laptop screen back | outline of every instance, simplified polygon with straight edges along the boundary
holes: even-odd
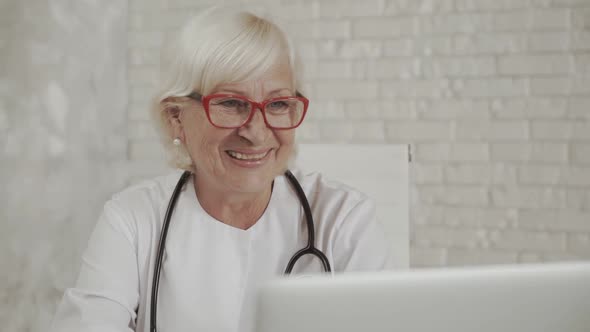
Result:
[[[547,264],[480,267],[352,274],[341,275],[333,277],[288,278],[274,281],[260,291],[255,332],[357,332],[361,331],[382,332],[398,331],[409,332],[584,332],[590,331],[590,263]]]

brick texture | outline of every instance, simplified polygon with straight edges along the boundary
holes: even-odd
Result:
[[[304,142],[411,143],[414,153],[411,175],[411,265],[432,266],[550,261],[577,258],[590,258],[590,0],[529,1],[525,0],[365,0],[305,0],[281,1],[249,0],[248,5],[275,18],[295,40],[304,63],[304,84],[312,102],[307,121],[298,130],[298,140]],[[128,158],[135,165],[149,165],[162,158],[162,151],[149,121],[147,102],[157,77],[158,49],[164,36],[194,12],[215,2],[178,0],[156,1],[131,0],[129,8],[129,50]]]

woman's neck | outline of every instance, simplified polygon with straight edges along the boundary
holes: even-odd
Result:
[[[202,179],[200,180],[197,176],[193,176],[193,183],[198,201],[205,211],[214,218],[230,226],[245,230],[251,227],[257,222],[264,212],[270,200],[272,192],[272,185],[269,185],[267,190],[263,192],[249,193],[237,193],[217,188],[212,184]]]

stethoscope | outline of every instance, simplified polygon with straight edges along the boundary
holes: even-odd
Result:
[[[167,234],[171,217],[179,195],[186,182],[191,177],[191,172],[185,171],[181,176],[174,190],[168,205],[164,219],[164,223],[161,231],[153,277],[150,315],[150,332],[156,332],[157,306],[157,299],[159,287],[159,281],[163,256]],[[284,173],[287,178],[295,190],[304,210],[308,232],[308,241],[307,246],[295,253],[289,261],[284,272],[285,275],[290,274],[297,261],[302,257],[309,254],[319,258],[323,266],[324,272],[331,273],[331,268],[328,260],[323,252],[314,246],[315,240],[315,228],[310,206],[301,186],[293,174],[288,170]]]

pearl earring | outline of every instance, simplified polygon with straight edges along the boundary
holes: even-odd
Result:
[[[173,144],[176,146],[180,146],[181,144],[181,140],[179,138],[175,138],[173,141]]]

